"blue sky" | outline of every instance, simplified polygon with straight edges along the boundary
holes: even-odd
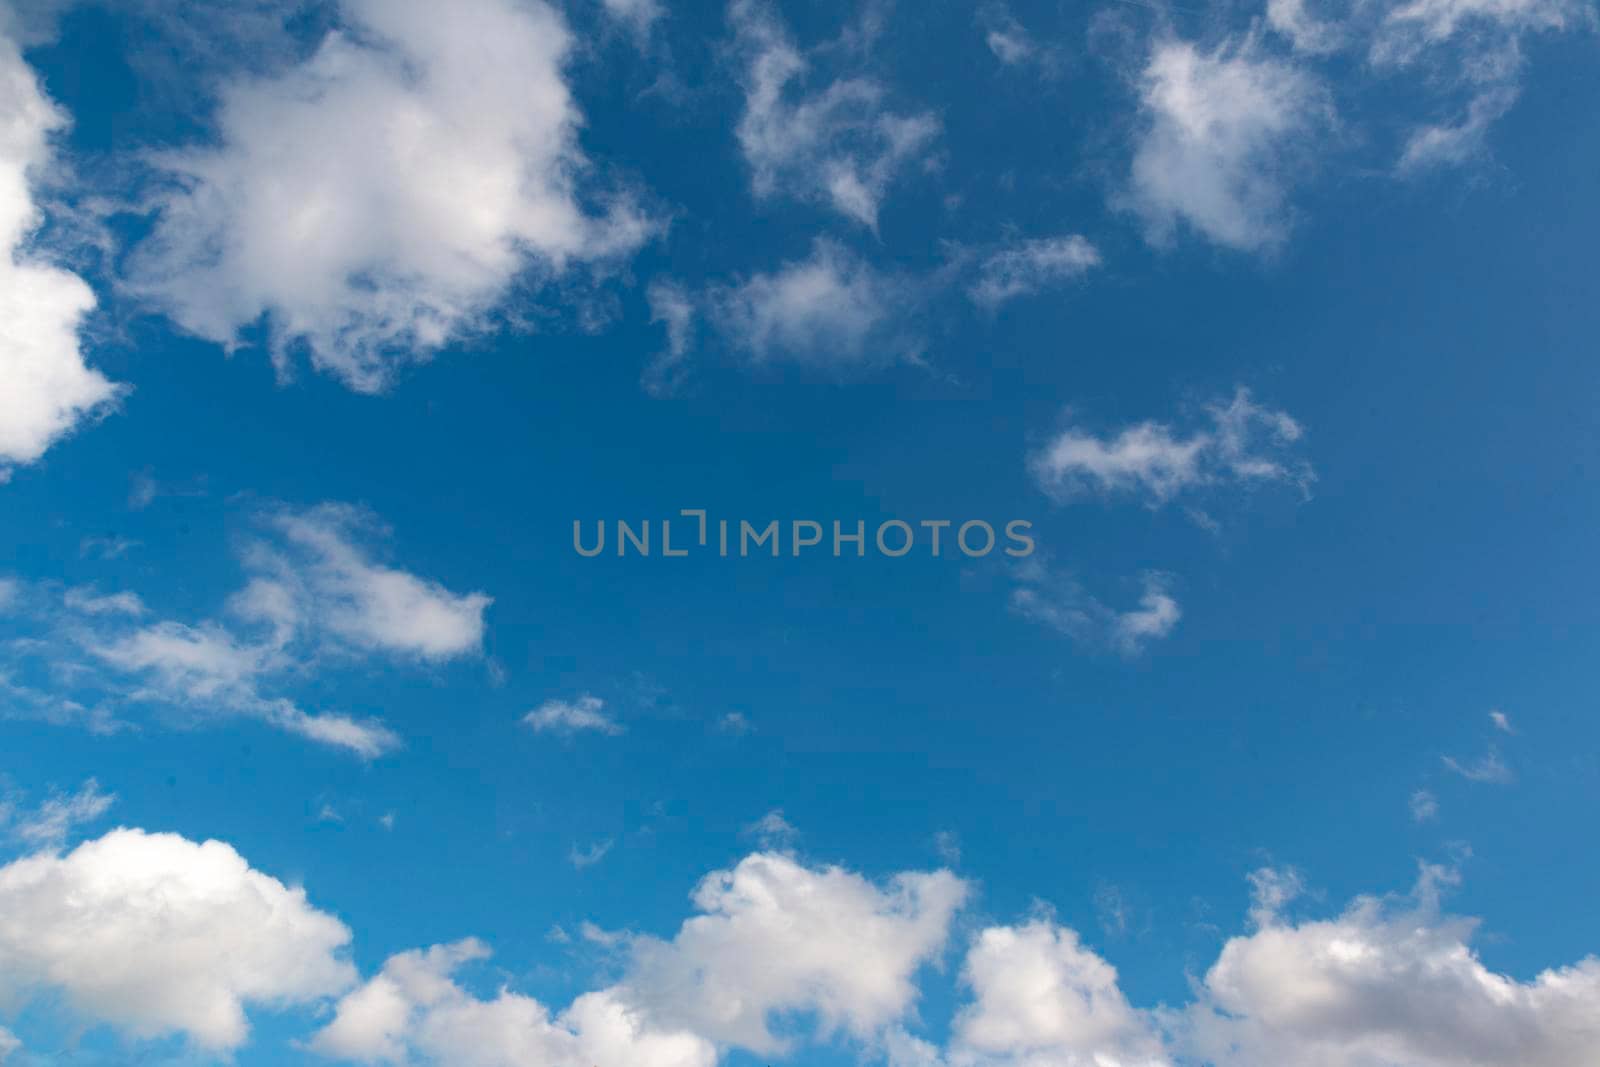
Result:
[[[1583,830],[1600,789],[1592,695],[1598,298],[1589,261],[1600,218],[1594,8],[1568,0],[1236,4],[776,4],[619,0],[199,4],[12,1],[0,27],[0,753],[0,1063],[37,1064],[384,1063],[533,1067],[889,1064],[893,1067],[1582,1067],[1600,1046],[1600,872]],[[661,554],[661,522],[692,541],[686,509],[781,530],[780,555]],[[653,553],[616,555],[615,522],[652,523]],[[951,538],[969,520],[997,531],[993,551],[964,554]],[[614,535],[593,559],[574,551],[573,523]],[[903,558],[872,543],[895,520],[916,536]],[[867,533],[863,554],[832,552],[832,523]],[[823,544],[793,551],[794,521],[819,523]],[[1026,522],[1031,553],[1006,555],[1010,521]]]

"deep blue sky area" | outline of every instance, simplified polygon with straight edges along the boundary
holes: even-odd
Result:
[[[1600,862],[1587,842],[1600,783],[1596,529],[1600,84],[1591,7],[1540,0],[1519,16],[1456,0],[1460,24],[1407,21],[1407,5],[752,4],[474,0],[413,39],[372,5],[180,5],[151,2],[12,9],[2,27],[69,128],[3,166],[26,177],[36,228],[11,258],[77,273],[97,297],[63,358],[127,389],[97,404],[35,397],[23,305],[44,306],[14,266],[0,310],[0,420],[54,403],[66,422],[0,446],[0,861],[62,864],[118,827],[221,843],[349,930],[332,952],[345,975],[264,992],[205,971],[196,986],[238,998],[249,1030],[219,1039],[192,1015],[97,985],[23,935],[57,913],[0,866],[0,1042],[18,1064],[396,1062],[565,1066],[607,1055],[563,1009],[590,990],[622,990],[647,1024],[699,1035],[714,1062],[978,1067],[1464,1063],[1436,1022],[1455,1010],[1526,1038],[1471,1063],[1582,1067],[1580,1022],[1544,1007],[1540,972],[1566,966],[1598,993]],[[950,869],[968,890],[934,939],[902,959],[851,927],[842,972],[899,974],[906,987],[876,1002],[823,965],[788,984],[760,916],[690,902],[696,883],[755,854],[807,879],[835,865],[887,895],[898,873]],[[572,524],[672,519],[675,543],[693,528],[680,509],[749,522],[1030,521],[1032,557],[802,553],[748,558],[577,555]],[[377,1045],[344,1044],[350,993],[396,954],[473,936],[494,952],[455,975],[461,1003],[537,997],[563,1045],[453,1045],[443,1008],[417,1000]],[[1050,930],[1115,968],[1114,999],[1048,1026],[1055,980],[1019,956],[987,987],[976,946],[993,930]],[[517,193],[589,219],[578,238],[462,177],[525,156]],[[729,978],[787,1046],[742,1038],[713,987],[749,938],[758,978]],[[1240,992],[1226,968],[1260,951],[1260,981],[1330,999],[1302,1017]],[[1495,1018],[1414,976],[1452,968],[1448,989],[1515,983],[1521,1015]],[[319,742],[284,709],[366,724],[379,752]],[[1036,992],[1040,1033],[1001,1048],[981,1023]],[[1360,975],[1298,946],[1332,930],[1387,961]],[[525,22],[547,41],[560,20],[566,55],[509,61],[491,47]],[[1397,977],[1395,1018],[1368,1031],[1338,983],[1383,999],[1380,973]],[[412,165],[363,162],[372,130],[417,139]],[[628,202],[648,232],[601,251],[600,221]],[[781,54],[805,67],[763,106],[757,71]],[[705,985],[664,980],[645,963],[656,937]],[[292,624],[241,605],[264,582],[296,604]],[[382,382],[361,384],[339,361],[372,337]],[[1405,163],[1419,130],[1455,126],[1450,150]],[[866,182],[870,222],[830,184],[843,171]],[[553,83],[582,123],[539,125]],[[930,129],[892,150],[883,124],[915,115]],[[708,1067],[709,1061],[638,1048],[645,1067]],[[729,921],[713,954],[682,923]],[[19,130],[30,90],[19,81],[0,105]],[[481,64],[446,46],[482,23]],[[416,308],[460,310],[431,341]],[[1242,1029],[1220,1046],[1196,1020],[1226,1017]],[[1331,46],[1292,33],[1293,11],[1323,27]],[[662,319],[671,298],[690,324],[680,345]],[[976,288],[1007,271],[1014,290],[985,303]],[[51,831],[47,805],[88,797]],[[1299,890],[1271,903],[1262,871]],[[1237,438],[1216,413],[1242,396]],[[1060,266],[1071,237],[1093,262]],[[740,140],[766,105],[764,142]]]

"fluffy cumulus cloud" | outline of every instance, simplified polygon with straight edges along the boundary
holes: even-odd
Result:
[[[231,846],[215,841],[198,844],[177,836],[120,829],[62,855],[42,853],[0,867],[0,1000],[57,995],[87,1020],[108,1024],[139,1038],[182,1034],[202,1048],[222,1053],[240,1046],[248,1036],[247,1006],[303,1004],[342,992],[354,982],[354,969],[340,956],[351,935],[341,922],[309,905],[306,894],[252,868]]]
[[[503,989],[491,999],[477,998],[455,982],[453,973],[465,964],[488,956],[487,948],[475,940],[392,956],[377,976],[339,1001],[334,1019],[312,1040],[311,1049],[331,1058],[366,1063],[408,1063],[416,1060],[459,1067],[590,1067],[598,1062],[637,1065],[641,1067],[712,1067],[717,1053],[709,1042],[688,1032],[656,1029],[608,990],[580,995],[567,1010],[555,1016],[538,1000]]]
[[[362,391],[381,389],[400,360],[421,358],[481,324],[516,282],[550,280],[630,252],[653,232],[653,224],[624,197],[589,204],[583,195],[591,170],[576,141],[581,118],[562,71],[574,41],[560,14],[542,0],[465,0],[451,6],[449,18],[421,0],[343,0],[344,29],[330,33],[307,61],[275,76],[242,80],[225,88],[218,113],[220,144],[168,153],[158,158],[173,184],[159,200],[155,230],[130,269],[130,286],[161,305],[186,330],[220,343],[234,345],[243,330],[266,316],[280,368],[301,343],[314,363]]]
[[[1063,237],[1031,239],[989,255],[981,262],[977,278],[968,290],[969,297],[980,306],[992,309],[1012,299],[1032,294],[1050,286],[1077,279],[1101,263],[1100,252],[1086,239],[1078,234]]]
[[[1333,118],[1329,98],[1320,83],[1308,73],[1267,53],[1253,34],[1206,50],[1191,42],[1166,38],[1154,46],[1139,81],[1142,127],[1136,141],[1129,180],[1120,201],[1143,218],[1149,238],[1160,244],[1170,241],[1181,222],[1217,244],[1246,251],[1268,250],[1282,243],[1292,224],[1287,187],[1307,162],[1308,147]]]
[[[42,648],[53,657],[52,668],[119,705],[155,704],[182,711],[200,721],[242,715],[370,759],[397,747],[400,739],[379,720],[306,710],[276,691],[320,670],[379,657],[404,664],[437,664],[481,653],[489,597],[481,593],[457,593],[382,559],[388,532],[368,513],[345,505],[327,504],[306,510],[266,509],[258,516],[257,535],[246,542],[241,557],[247,579],[216,617],[193,621],[155,618],[134,594],[71,590],[62,600],[63,612],[28,616],[43,627],[28,648]],[[0,658],[0,684],[17,664]]]
[[[1091,595],[1075,577],[1038,559],[1028,561],[1014,571],[1015,587],[1011,592],[1010,606],[1017,614],[1091,646],[1107,646],[1125,656],[1136,656],[1154,641],[1168,637],[1182,617],[1181,607],[1171,592],[1171,577],[1157,571],[1143,575],[1137,606],[1118,610]]]
[[[841,868],[811,869],[782,854],[760,853],[747,858],[734,869],[710,874],[695,891],[693,901],[702,914],[687,921],[671,942],[642,937],[635,942],[633,965],[623,985],[629,998],[647,1007],[654,1016],[689,1028],[716,1041],[771,1054],[784,1049],[785,1039],[770,1029],[775,1013],[814,1013],[824,1033],[842,1032],[866,1040],[900,1018],[917,999],[914,975],[943,947],[953,915],[967,897],[968,886],[948,871],[900,874],[882,887]]]
[[[840,868],[810,868],[782,855],[759,853],[705,879],[693,896],[698,911],[670,942],[642,936],[631,940],[631,961],[620,983],[581,996],[557,1015],[533,999],[504,989],[490,999],[474,996],[454,980],[453,972],[488,953],[474,940],[393,956],[375,978],[340,1000],[334,1020],[318,1033],[311,1047],[328,1056],[364,1062],[424,1062],[475,1067],[587,1067],[595,1063],[624,1063],[650,1067],[712,1067],[722,1046],[735,1046],[760,1052],[780,1051],[787,1043],[770,1029],[776,1016],[814,1013],[825,1035],[841,1031],[861,1040],[874,1039],[904,1016],[916,998],[915,972],[940,950],[968,887],[948,872],[903,873],[881,887]]]
[[[1258,930],[1230,940],[1203,979],[1201,1000],[1186,1013],[1179,1040],[1197,1057],[1235,1067],[1274,1067],[1287,1063],[1326,1067],[1568,1067],[1587,1062],[1600,1040],[1600,961],[1593,958],[1522,981],[1489,970],[1470,946],[1477,923],[1441,913],[1439,891],[1455,877],[1450,871],[1426,867],[1411,897],[1401,900],[1361,897],[1335,918],[1294,923],[1284,919],[1276,903],[1259,904],[1254,913]]]
[[[1029,467],[1041,489],[1059,501],[1086,494],[1124,494],[1142,497],[1151,506],[1159,506],[1184,493],[1221,485],[1252,486],[1280,482],[1307,491],[1315,477],[1309,462],[1293,453],[1305,431],[1288,413],[1257,404],[1248,390],[1240,386],[1231,399],[1204,404],[1202,425],[1185,434],[1157,421],[1144,421],[1110,435],[1098,435],[1075,425],[1066,429],[1029,457]]]
[[[744,64],[745,108],[737,127],[737,138],[751,173],[753,192],[759,199],[781,193],[824,203],[841,214],[875,230],[881,204],[892,182],[910,165],[924,157],[941,128],[936,116],[925,112],[901,114],[889,110],[883,85],[866,77],[841,78],[807,92],[808,60],[793,43],[767,0],[732,0],[728,14]]]
[[[116,401],[120,388],[85,363],[78,332],[84,316],[97,304],[94,295],[81,277],[49,264],[30,248],[29,239],[42,219],[31,186],[50,159],[49,137],[65,125],[66,118],[44,95],[35,76],[0,21],[0,483],[8,479],[11,466],[36,462],[54,442]]]
[[[818,238],[808,258],[786,263],[773,272],[756,274],[736,284],[716,287],[708,294],[709,315],[729,345],[755,363],[790,362],[838,370],[873,366],[898,359],[915,359],[914,349],[896,333],[899,316],[914,298],[909,284],[879,271],[834,241]]]

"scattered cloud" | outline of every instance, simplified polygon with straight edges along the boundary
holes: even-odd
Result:
[[[550,732],[566,735],[589,731],[618,736],[624,728],[604,712],[605,701],[585,693],[573,702],[550,699],[524,716],[523,721],[537,732]]]
[[[1490,710],[1489,717],[1494,728],[1499,731],[1508,734],[1515,734],[1516,732],[1507,714],[1500,710]]]
[[[648,393],[659,397],[676,393],[685,381],[697,311],[693,297],[678,283],[668,280],[656,280],[648,286],[647,297],[651,313],[650,322],[663,324],[667,335],[667,348],[653,358],[645,370],[641,383]]]
[[[1333,123],[1332,105],[1323,86],[1308,73],[1266,53],[1255,35],[1227,41],[1208,52],[1191,42],[1167,38],[1154,46],[1139,82],[1142,128],[1137,138],[1129,181],[1117,202],[1142,217],[1148,238],[1157,245],[1170,243],[1180,222],[1219,245],[1245,251],[1271,251],[1287,237],[1293,218],[1286,190],[1298,172],[1307,166],[1316,135]]]
[[[646,37],[657,20],[665,15],[666,11],[660,0],[602,0],[602,8],[608,16],[628,28],[640,38]]]
[[[223,1053],[243,1045],[248,1033],[245,1006],[306,1004],[343,991],[355,981],[355,970],[341,957],[351,935],[341,922],[309,905],[305,894],[255,870],[229,845],[215,841],[198,844],[174,835],[119,829],[61,856],[45,852],[0,867],[0,994],[15,1001],[43,995],[59,996],[78,1014],[143,1039],[181,1033],[208,1052]]]
[[[780,809],[775,809],[768,812],[754,823],[745,828],[745,833],[755,838],[766,851],[782,851],[791,849],[801,836],[799,830],[789,822]]]
[[[155,161],[171,182],[158,197],[154,231],[132,260],[126,285],[164,309],[182,329],[232,348],[247,328],[266,318],[276,365],[284,372],[302,347],[314,365],[364,393],[383,389],[398,368],[481,328],[514,285],[554,282],[581,265],[602,264],[630,254],[658,227],[628,197],[599,190],[576,137],[582,120],[563,73],[574,41],[560,13],[540,0],[461,0],[446,20],[423,0],[348,0],[340,6],[345,27],[329,33],[306,61],[270,77],[248,77],[225,87],[217,117],[221,143],[162,153]]]
[[[1108,645],[1126,657],[1139,655],[1149,643],[1169,636],[1181,617],[1181,608],[1170,592],[1171,578],[1158,572],[1147,573],[1142,580],[1143,589],[1137,607],[1117,611],[1088,594],[1074,577],[1033,559],[1015,571],[1016,588],[1011,593],[1010,606],[1019,615],[1050,627],[1078,641],[1093,645]]]
[[[12,466],[35,463],[55,443],[82,424],[103,414],[116,404],[124,390],[86,364],[78,332],[85,317],[97,304],[90,287],[79,276],[49,264],[29,243],[43,216],[33,190],[41,172],[51,164],[49,138],[68,124],[65,115],[46,98],[35,75],[0,24],[0,79],[7,87],[0,105],[0,121],[6,132],[0,140],[0,338],[0,377],[7,383],[0,393],[0,483],[7,481]]]
[[[904,339],[896,336],[897,318],[914,297],[908,284],[881,272],[834,241],[818,237],[808,258],[785,263],[774,272],[753,275],[738,284],[713,287],[708,296],[710,317],[731,346],[755,363],[788,362],[843,371],[920,358]]]
[[[146,614],[146,607],[136,593],[125,591],[108,595],[101,595],[92,588],[79,587],[67,590],[64,596],[64,604],[71,611],[93,616],[122,615],[135,618]]]
[[[1268,25],[1289,39],[1296,51],[1316,55],[1322,55],[1338,51],[1346,42],[1346,30],[1337,20],[1323,18],[1311,10],[1307,0],[1268,0],[1266,12]]]
[[[1292,453],[1305,431],[1289,414],[1254,403],[1250,391],[1239,386],[1231,400],[1203,405],[1204,426],[1182,434],[1165,424],[1146,420],[1104,438],[1077,426],[1067,428],[1029,458],[1029,468],[1043,491],[1060,502],[1088,493],[1141,495],[1155,508],[1188,491],[1228,484],[1250,487],[1267,483],[1286,483],[1307,493],[1316,476],[1308,462]]]
[[[56,849],[63,845],[70,834],[77,826],[95,821],[102,817],[116,801],[115,795],[102,793],[96,780],[91,778],[74,794],[54,794],[33,810],[14,817],[9,828],[9,835],[29,849]],[[0,825],[7,821],[4,817],[6,805],[0,805]]]
[[[781,193],[821,203],[875,231],[879,210],[890,186],[902,171],[923,157],[939,133],[940,123],[932,113],[897,114],[886,109],[884,87],[870,78],[841,78],[811,92],[795,89],[806,81],[810,63],[792,41],[772,6],[764,0],[733,0],[728,9],[737,49],[744,65],[745,108],[737,127],[738,142],[751,172],[752,191],[759,200]]]
[[[994,309],[1012,299],[1036,293],[1048,287],[1076,280],[1101,263],[1100,253],[1086,238],[1077,235],[1026,240],[990,255],[979,266],[977,279],[968,289],[969,298],[981,307]]]
[[[609,838],[597,842],[585,849],[579,849],[575,844],[569,852],[569,861],[575,869],[581,871],[597,864],[603,860],[613,848],[614,840]]]
[[[1515,780],[1514,774],[1506,764],[1496,748],[1492,747],[1482,756],[1469,762],[1464,762],[1447,755],[1441,757],[1443,764],[1453,772],[1471,782],[1490,784],[1509,784]]]
[[[65,671],[74,684],[119,704],[153,703],[184,711],[201,721],[234,714],[259,719],[284,730],[373,759],[398,746],[399,738],[379,721],[329,713],[310,713],[270,691],[328,668],[381,656],[402,662],[435,664],[480,654],[489,597],[481,593],[461,594],[382,561],[378,556],[390,534],[370,513],[344,505],[327,504],[301,511],[279,507],[260,510],[255,533],[240,551],[247,583],[227,601],[220,616],[195,622],[148,618],[150,612],[132,592],[103,596],[90,589],[72,589],[63,597],[66,615],[35,614],[31,621],[44,625],[39,638],[52,670]],[[67,719],[66,708],[41,708],[42,718]],[[0,676],[15,692],[29,690]]]
[[[1409,800],[1409,808],[1413,821],[1417,823],[1432,821],[1437,817],[1439,810],[1439,803],[1436,796],[1430,790],[1420,789],[1412,793]]]
[[[719,718],[717,725],[722,732],[741,736],[751,732],[755,728],[748,718],[743,712],[731,711]]]
[[[120,537],[87,537],[80,542],[80,556],[86,558],[95,558],[109,561],[121,558],[134,548],[139,547],[140,542]]]

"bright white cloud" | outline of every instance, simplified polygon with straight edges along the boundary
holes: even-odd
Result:
[[[687,920],[671,942],[645,937],[635,940],[633,963],[620,988],[625,999],[642,1005],[665,1025],[681,1026],[709,1039],[765,1053],[779,1053],[788,1043],[770,1029],[775,1014],[814,1013],[824,1034],[841,1032],[866,1041],[902,1018],[916,1000],[915,973],[943,947],[953,915],[967,897],[968,886],[948,871],[899,874],[883,888],[840,868],[811,869],[782,854],[760,853],[746,858],[734,870],[711,873],[693,893],[700,915]]]
[[[1229,401],[1204,405],[1205,427],[1183,435],[1158,422],[1142,422],[1106,438],[1077,427],[1070,427],[1029,458],[1029,467],[1042,489],[1058,501],[1090,493],[1142,495],[1151,506],[1160,506],[1183,492],[1226,484],[1249,486],[1273,482],[1286,483],[1307,491],[1315,476],[1308,462],[1291,453],[1303,435],[1303,429],[1289,414],[1254,403],[1249,390],[1240,387]]]
[[[754,363],[786,361],[841,370],[879,364],[910,356],[904,340],[894,336],[895,318],[912,297],[904,283],[881,273],[833,241],[818,238],[808,259],[786,263],[773,273],[755,275],[737,285],[714,288],[709,296],[711,318],[732,346],[743,351]]]
[[[737,126],[737,139],[750,168],[754,195],[762,199],[782,192],[802,199],[822,201],[840,213],[875,230],[882,200],[898,174],[923,156],[941,129],[932,113],[898,114],[886,110],[884,87],[870,78],[841,78],[814,92],[790,91],[804,81],[810,64],[790,38],[767,0],[731,0],[729,16],[744,63],[745,110]]]
[[[11,465],[35,463],[53,443],[84,421],[104,412],[121,395],[121,389],[84,363],[78,328],[97,302],[88,285],[76,275],[45,263],[29,246],[29,238],[42,218],[32,190],[33,182],[50,161],[49,137],[66,125],[66,117],[44,96],[37,79],[0,25],[0,482],[7,480]]]
[[[1509,734],[1515,734],[1516,730],[1512,725],[1508,715],[1500,710],[1490,710],[1489,715],[1490,721],[1496,730]]]
[[[1360,897],[1338,918],[1293,924],[1271,909],[1257,909],[1258,931],[1229,940],[1202,982],[1202,1000],[1187,1011],[1183,1044],[1192,1055],[1236,1067],[1279,1067],[1288,1063],[1319,1067],[1569,1067],[1586,1061],[1600,1032],[1600,961],[1591,957],[1571,967],[1549,970],[1524,983],[1487,969],[1470,946],[1477,923],[1440,913],[1439,890],[1455,880],[1452,872],[1426,867],[1409,901]]]
[[[418,1061],[455,1067],[590,1067],[596,1063],[657,1067],[712,1067],[717,1058],[714,1046],[687,1032],[656,1029],[608,990],[581,995],[566,1011],[555,1017],[538,1000],[503,989],[493,999],[477,999],[454,982],[452,973],[468,963],[485,958],[489,950],[479,942],[471,940],[392,956],[378,976],[340,1000],[334,1020],[316,1035],[311,1048],[326,1056],[366,1063],[409,1063]]]
[[[305,894],[251,868],[231,846],[213,840],[200,845],[177,836],[122,829],[61,855],[43,853],[0,867],[0,997],[60,996],[79,1014],[142,1038],[182,1033],[204,1049],[221,1052],[239,1047],[248,1036],[247,1005],[305,1004],[340,992],[354,982],[354,969],[339,957],[351,935],[341,922],[309,905]]]
[[[1047,287],[1076,279],[1101,264],[1101,257],[1096,248],[1081,235],[1027,240],[990,255],[980,265],[977,279],[968,290],[969,297],[980,306],[993,309],[1011,299],[1035,293]]]
[[[1119,987],[1115,968],[1081,943],[1076,932],[1042,919],[1024,925],[991,927],[980,932],[967,955],[962,978],[975,997],[956,1017],[950,1067],[1103,1067],[1156,1067],[1167,1062],[1151,1021],[1133,1009]]]
[[[330,33],[308,61],[273,78],[240,80],[225,89],[218,114],[221,145],[167,153],[157,159],[175,184],[159,201],[158,225],[131,268],[129,285],[161,306],[187,331],[232,347],[246,328],[266,316],[279,369],[303,343],[313,363],[361,391],[381,390],[399,364],[426,356],[482,324],[518,279],[542,281],[631,252],[652,234],[655,225],[624,199],[612,198],[599,215],[586,209],[583,188],[589,168],[576,140],[581,119],[562,72],[574,41],[561,16],[542,0],[460,0],[446,17],[423,0],[343,0],[348,29]]]
[[[1181,608],[1170,592],[1170,577],[1157,572],[1146,573],[1137,607],[1124,610],[1116,610],[1087,593],[1076,579],[1035,560],[1015,571],[1016,587],[1011,591],[1010,606],[1019,615],[1052,628],[1065,635],[1091,645],[1108,645],[1125,656],[1137,656],[1150,643],[1168,636],[1181,618]]]
[[[968,887],[947,872],[901,874],[882,887],[837,868],[810,869],[784,856],[756,853],[731,870],[711,873],[693,895],[699,915],[686,921],[673,941],[607,934],[586,924],[584,936],[607,945],[630,945],[631,961],[621,983],[580,996],[558,1015],[531,998],[503,989],[492,999],[475,998],[453,981],[453,972],[488,955],[483,944],[471,940],[393,956],[375,978],[340,1000],[334,1020],[317,1035],[311,1046],[324,1055],[364,1062],[423,1062],[460,1067],[588,1067],[596,1063],[622,1063],[650,1067],[712,1067],[726,1044],[769,1053],[786,1045],[768,1029],[776,1016],[814,1011],[825,1034],[842,1031],[861,1039],[873,1039],[907,1013],[916,996],[914,973],[940,949]]]
[[[1286,187],[1303,164],[1308,141],[1332,120],[1327,94],[1312,76],[1292,65],[1264,54],[1255,36],[1227,42],[1208,52],[1188,41],[1165,40],[1154,47],[1140,80],[1143,128],[1137,140],[1129,183],[1121,202],[1141,215],[1152,242],[1167,243],[1181,221],[1218,244],[1246,251],[1269,250],[1286,238],[1292,219]]]
[[[623,732],[622,726],[604,712],[604,700],[585,693],[574,701],[548,700],[524,716],[523,721],[537,732],[550,732],[568,735],[588,730],[615,736]]]

